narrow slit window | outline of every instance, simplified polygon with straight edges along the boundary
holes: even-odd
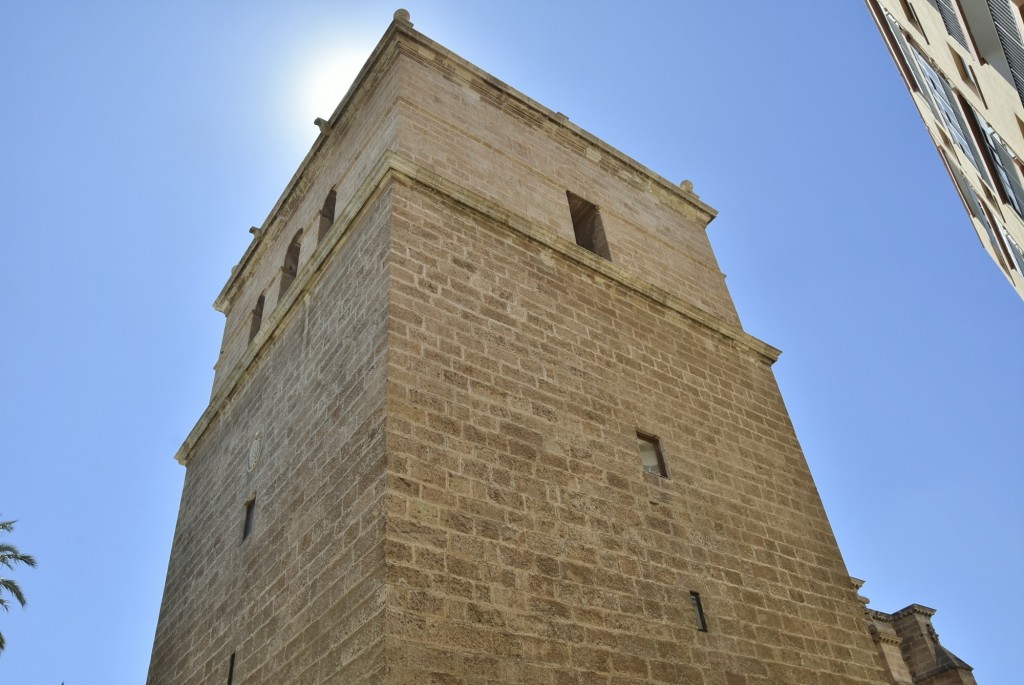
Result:
[[[665,478],[668,476],[665,461],[658,437],[643,434],[638,432],[637,435],[639,451],[642,465],[644,471]]]
[[[233,685],[233,677],[235,662],[235,652],[230,655],[228,671],[227,685]]]
[[[265,302],[265,295],[261,294],[252,313],[249,335],[249,341],[251,342],[258,333],[261,327]]]
[[[580,246],[599,256],[611,261],[610,250],[606,239],[600,212],[597,206],[586,200],[568,191],[567,195],[574,231],[576,243]]]
[[[696,627],[699,631],[706,632],[708,629],[700,595],[698,592],[692,592],[691,590],[690,594],[695,616]]]
[[[317,241],[322,240],[324,236],[333,224],[335,218],[336,202],[336,190],[332,189],[325,200],[319,216],[319,227]]]
[[[251,497],[245,504],[243,531],[242,539],[243,541],[249,537],[252,531],[253,526],[255,503],[255,497]]]
[[[279,296],[283,296],[293,282],[298,269],[301,245],[302,230],[299,230],[288,247],[282,269]]]

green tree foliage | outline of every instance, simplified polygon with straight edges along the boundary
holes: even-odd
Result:
[[[21,553],[15,546],[0,541],[0,574],[3,574],[5,570],[13,570],[19,563],[31,567],[36,567],[36,560],[30,555]],[[18,582],[0,575],[0,607],[5,611],[10,609],[10,601],[9,597],[13,597],[23,608],[27,602]],[[15,521],[0,521],[0,533],[9,533],[13,531]],[[0,632],[0,653],[4,650],[6,643],[4,636]]]

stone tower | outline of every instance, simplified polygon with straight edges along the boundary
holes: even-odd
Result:
[[[424,683],[799,685],[878,685],[888,681],[771,372],[778,351],[743,332],[704,230],[716,213],[691,191],[666,180],[415,31],[401,10],[319,137],[215,301],[227,320],[211,403],[177,455],[187,472],[148,681],[150,685]]]

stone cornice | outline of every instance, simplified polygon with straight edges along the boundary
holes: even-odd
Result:
[[[396,16],[353,81],[349,89],[328,120],[318,118],[315,122],[320,132],[261,226],[254,231],[254,239],[237,265],[233,267],[230,275],[214,303],[214,308],[225,313],[235,289],[248,265],[254,261],[254,256],[265,242],[263,238],[295,194],[305,187],[305,178],[318,154],[339,123],[361,98],[367,96],[386,71],[385,67],[396,57],[397,38],[398,34],[420,35],[412,29],[411,23]]]
[[[252,373],[254,363],[267,345],[279,334],[283,324],[292,316],[296,302],[303,299],[322,274],[322,268],[329,257],[349,236],[351,227],[367,205],[396,178],[426,187],[547,247],[567,258],[591,269],[635,292],[718,334],[769,363],[776,361],[781,352],[739,328],[647,282],[630,272],[569,242],[541,226],[391,151],[386,151],[351,199],[342,208],[332,227],[317,246],[309,260],[300,270],[283,298],[264,321],[263,325],[212,398],[207,408],[175,456],[181,464],[188,466],[192,452],[208,428],[232,398],[244,379]]]
[[[693,190],[692,182],[684,181],[677,185],[573,123],[565,114],[551,110],[422,34],[412,29],[410,25],[403,35],[416,43],[418,50],[408,50],[409,55],[423,64],[437,65],[441,61],[446,76],[475,88],[490,100],[504,111],[514,111],[519,118],[544,124],[545,131],[550,135],[559,138],[593,160],[614,166],[619,173],[631,180],[633,185],[644,184],[656,187],[695,210],[701,215],[705,226],[717,216],[717,210],[700,200]]]
[[[309,260],[297,273],[293,282],[272,312],[265,318],[257,335],[250,341],[246,350],[236,362],[217,392],[212,396],[209,404],[175,456],[176,460],[187,466],[194,448],[212,422],[231,399],[242,380],[250,374],[255,361],[269,342],[276,337],[281,326],[290,316],[296,302],[303,298],[321,274],[321,268],[330,255],[348,236],[351,226],[362,210],[383,187],[390,168],[390,155],[384,155],[349,201],[341,208],[331,228],[319,242]]]
[[[876,625],[869,623],[868,630],[875,642],[897,646],[902,645],[902,639],[897,636],[896,634],[880,630]]]
[[[499,205],[393,152],[385,153],[393,169],[408,178],[462,204],[475,211],[505,225],[574,261],[586,266],[630,289],[647,297],[735,342],[771,362],[776,361],[782,352],[747,333],[740,328],[644,280],[633,273],[562,238],[549,229],[534,223],[509,209]]]
[[[928,618],[930,618],[938,611],[926,606],[914,603],[891,614],[893,619],[898,619],[913,614],[923,615]]]
[[[404,112],[415,112],[416,118],[425,118],[452,129],[454,133],[460,137],[471,140],[514,167],[539,176],[553,188],[565,189],[559,181],[541,170],[529,165],[528,160],[514,156],[494,147],[490,143],[475,132],[460,128],[431,111],[400,95],[396,100]],[[659,200],[666,200],[679,208],[679,197],[675,187],[666,192],[663,186],[647,183],[641,190],[645,193],[660,192]],[[613,205],[601,205],[602,216],[614,216],[625,224],[634,222],[627,212],[622,212]],[[716,273],[720,273],[717,263],[706,261],[692,254],[683,252],[682,256],[700,268]],[[626,168],[618,168],[619,177],[623,179],[626,185],[633,187],[637,185],[637,173],[628,174]],[[704,230],[714,215],[698,211],[696,219]],[[662,236],[652,233],[649,238],[668,245],[667,240]],[[576,153],[586,157],[587,151],[579,149],[576,145]],[[574,147],[568,140],[561,140],[563,145]],[[687,209],[692,209],[692,203],[681,203]],[[558,129],[546,132],[551,135],[558,135]],[[521,118],[522,113],[515,113]]]

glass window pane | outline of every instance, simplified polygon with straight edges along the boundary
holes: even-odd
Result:
[[[667,476],[664,466],[658,443],[656,438],[649,438],[638,434],[638,442],[643,470],[663,477]]]

